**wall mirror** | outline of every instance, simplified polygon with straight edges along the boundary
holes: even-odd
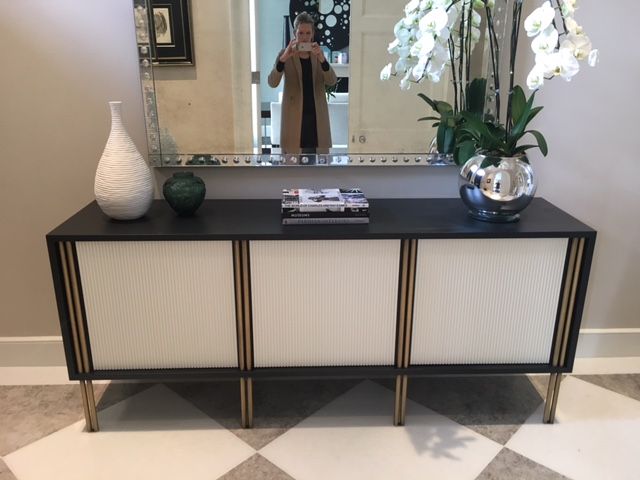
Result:
[[[446,78],[436,85],[425,81],[408,91],[399,90],[397,78],[384,83],[380,79],[380,69],[394,59],[386,50],[393,37],[393,26],[402,17],[405,0],[133,0],[150,162],[156,166],[204,165],[219,166],[320,165],[439,165],[451,163],[448,159],[426,153],[435,132],[430,123],[416,120],[431,113],[426,103],[416,97],[419,91],[437,99],[447,99],[453,94]],[[332,66],[340,79],[335,97],[328,97],[333,149],[320,155],[285,155],[278,148],[281,85],[275,89],[268,87],[267,77],[285,40],[288,19],[301,9],[315,8],[319,25],[318,32]]]

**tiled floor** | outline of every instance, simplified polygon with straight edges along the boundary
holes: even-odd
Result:
[[[434,377],[410,380],[405,427],[392,427],[394,397],[392,380],[254,381],[254,429],[239,428],[239,386],[237,382],[144,384],[122,383],[94,385],[99,403],[100,433],[85,433],[79,388],[74,385],[0,386],[0,480],[61,479],[218,479],[230,480],[377,479],[598,479],[640,479],[640,374],[616,375],[569,376],[563,380],[555,425],[541,424],[546,376]]]

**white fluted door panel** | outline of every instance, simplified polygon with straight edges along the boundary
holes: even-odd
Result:
[[[394,365],[400,245],[400,240],[345,240],[305,241],[255,241],[250,243],[251,261],[254,360],[256,367],[285,366]]]
[[[490,364],[545,363],[549,362],[568,239],[519,239],[420,240],[418,244],[414,317],[411,347],[411,364]]]
[[[237,356],[233,266],[231,242],[213,241],[136,241],[132,242],[76,242],[93,363],[95,370],[111,369],[237,367]]]

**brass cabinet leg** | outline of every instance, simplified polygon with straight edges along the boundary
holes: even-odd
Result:
[[[93,386],[91,381],[80,381],[80,388],[83,402],[83,406],[87,431],[91,432],[95,432],[99,431],[99,427]]]
[[[555,419],[556,409],[560,391],[560,385],[563,378],[563,374],[559,373],[556,378],[556,384],[554,390],[554,394],[550,412],[549,423],[554,423]]]
[[[394,420],[394,426],[401,426],[405,424],[405,415],[407,394],[408,380],[408,375],[397,375],[396,378],[395,399]]]
[[[543,423],[554,423],[556,410],[562,377],[562,373],[552,373],[550,375],[547,392],[543,417]]]
[[[252,378],[241,378],[240,381],[241,407],[241,422],[242,428],[252,428],[253,422],[253,399]]]
[[[246,378],[247,388],[247,428],[253,428],[253,383],[251,378]]]

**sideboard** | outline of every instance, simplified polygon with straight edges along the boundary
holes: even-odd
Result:
[[[394,424],[403,425],[409,377],[438,374],[505,374],[548,373],[549,379],[543,422],[553,422],[562,374],[572,371],[595,241],[596,232],[542,198],[536,198],[515,224],[491,224],[470,219],[460,199],[371,199],[369,225],[280,225],[279,200],[206,200],[194,217],[178,218],[163,201],[155,201],[146,216],[136,221],[114,221],[104,216],[94,201],[46,236],[69,377],[80,382],[88,431],[99,430],[92,381],[106,379],[168,380],[175,379],[226,379],[240,381],[242,426],[253,425],[253,379],[281,377],[394,377],[396,389]]]

